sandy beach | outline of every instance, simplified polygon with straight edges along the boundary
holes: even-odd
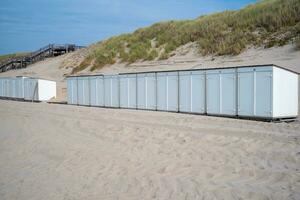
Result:
[[[53,1],[4,1],[0,3],[0,200],[300,200],[300,0],[255,0],[233,1],[220,0],[208,1],[106,1],[102,0],[80,1],[57,0]],[[92,107],[87,105],[105,105],[102,107]],[[171,110],[179,112],[164,112],[160,110]],[[138,110],[142,108],[157,110]]]
[[[41,103],[29,103],[0,100],[0,120],[1,124],[0,145],[0,195],[2,200],[25,199],[37,200],[46,199],[64,199],[68,200],[83,199],[225,199],[300,199],[300,123],[272,123],[205,116],[145,111],[109,109],[71,106]]]

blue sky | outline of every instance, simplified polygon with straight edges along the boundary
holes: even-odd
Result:
[[[131,32],[138,28],[150,25],[156,22],[174,19],[192,19],[201,15],[226,10],[238,9],[256,1],[256,0],[177,0],[72,0],[0,0],[0,54],[29,51],[35,50],[49,43],[75,43],[79,45],[87,45],[118,34]]]

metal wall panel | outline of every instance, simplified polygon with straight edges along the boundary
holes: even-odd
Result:
[[[129,84],[129,80],[127,76],[128,75],[121,75],[119,76],[120,86],[120,107],[123,108],[129,108],[129,89],[130,91]]]
[[[255,96],[256,100],[255,109],[255,115],[261,117],[271,117],[272,115],[272,71],[256,71],[256,92]]]
[[[90,89],[91,95],[90,93],[91,101],[91,105],[94,106],[104,106],[104,80],[103,76],[91,76],[90,79]]]
[[[118,107],[120,106],[119,99],[119,82],[118,77],[117,75],[113,75],[111,76],[104,76],[105,100],[105,106],[108,107]]]
[[[87,77],[79,77],[77,78],[78,84],[78,104],[81,105],[90,105],[90,91],[89,78]]]
[[[167,85],[168,91],[168,102],[167,100],[168,111],[178,111],[178,101],[179,97],[178,88],[178,72],[169,72],[168,75]]]
[[[204,113],[205,113],[205,73],[201,71],[183,71],[179,73],[179,103],[180,101],[179,110],[181,112]]]
[[[125,108],[135,108],[137,107],[136,102],[137,97],[136,94],[137,87],[136,86],[136,75],[134,74],[135,75],[129,74],[131,75],[121,75],[119,76],[120,86],[120,107]]]
[[[6,80],[6,96],[9,97],[11,96],[11,93],[10,88],[11,90],[10,86],[11,82],[9,78],[7,79]]]
[[[137,74],[137,108],[140,109],[145,109],[147,108],[146,103],[146,95],[147,91],[146,82],[146,78],[147,74]]]
[[[272,116],[272,67],[262,67],[256,68],[250,67],[248,68],[244,68],[238,69],[238,116],[256,117],[260,117],[271,118]]]
[[[10,98],[14,98],[15,88],[15,83],[14,78],[9,78],[8,81],[8,97]]]
[[[24,98],[23,94],[23,90],[21,90],[21,92],[19,88],[23,89],[23,78],[19,77],[12,77],[10,78],[1,78],[0,81],[0,95],[1,97],[18,98]]]
[[[156,108],[156,74],[154,73],[145,73],[143,74],[137,74],[137,107],[138,109],[142,109],[155,110]]]
[[[196,113],[200,113],[202,114],[206,112],[205,105],[206,98],[205,97],[205,72],[199,71],[193,71],[191,75],[191,112]]]
[[[145,96],[146,102],[146,109],[155,110],[157,106],[157,85],[156,74],[154,73],[147,73],[146,78],[145,76],[145,81],[146,87],[145,85],[146,91],[146,98]]]
[[[178,111],[178,72],[160,72],[162,73],[157,73],[157,108],[158,110],[169,111]]]
[[[5,78],[1,78],[1,88],[0,89],[2,98],[3,97],[5,97]]]
[[[191,112],[191,72],[180,72],[179,75],[179,103],[180,101],[179,107],[179,111],[182,112]]]
[[[254,116],[254,71],[251,69],[247,70],[243,69],[244,70],[238,70],[238,115],[241,116]]]
[[[223,69],[219,70],[208,70],[207,73],[207,88],[207,113],[209,114],[222,115],[226,115],[235,116],[236,114],[236,71],[233,69]]]
[[[24,94],[25,100],[29,100],[33,101],[34,99],[34,101],[38,100],[38,80],[36,79],[28,78],[24,80]]]
[[[119,81],[118,76],[112,76],[111,81],[112,79],[112,89],[111,87],[112,91],[112,97],[111,101],[112,103],[112,107],[118,107],[120,106],[119,97],[119,91],[120,93],[119,89],[120,91],[119,86]]]
[[[297,117],[299,110],[298,112],[299,102],[299,81],[299,75],[283,69],[276,67],[272,67],[273,74],[272,75],[272,115],[273,118],[290,118]]]
[[[75,105],[78,104],[78,91],[77,84],[78,86],[77,77],[69,77],[67,80],[67,85],[68,95],[67,99],[68,97],[68,103],[71,104]]]
[[[220,114],[223,115],[227,115],[234,116],[237,114],[236,111],[236,70],[234,69],[225,69],[221,70],[221,77],[220,82],[221,80],[220,89]]]
[[[161,110],[166,111],[168,110],[167,103],[167,73],[157,73],[157,110]]]
[[[20,99],[24,99],[24,78],[22,77],[17,77],[16,80],[16,98]]]
[[[5,78],[0,78],[0,95],[1,97],[5,97],[5,91],[4,86]]]
[[[7,81],[7,97],[12,98],[14,97],[14,82],[13,78],[8,78]]]
[[[3,78],[0,78],[0,97],[3,97]]]
[[[219,115],[220,113],[220,71],[218,70],[208,70],[206,76],[206,90],[207,98],[206,96],[207,107],[206,109],[208,114],[215,114]]]
[[[67,78],[67,103],[70,104],[74,104],[73,101],[73,94],[72,83],[73,79],[72,81],[73,78]]]
[[[33,95],[30,96],[31,92],[30,85],[30,81],[31,80],[27,79],[25,80],[24,81],[24,99],[27,100],[31,100]]]
[[[131,74],[133,75],[128,75],[128,90],[129,88],[128,95],[128,108],[137,108],[137,78],[135,74]]]
[[[3,81],[3,91],[4,97],[9,97],[9,79],[7,78],[6,77]]]
[[[109,76],[104,76],[104,106],[107,107],[111,107],[112,103],[111,102],[111,77]]]

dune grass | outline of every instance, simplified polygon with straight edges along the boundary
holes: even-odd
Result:
[[[298,37],[295,42],[296,44],[297,51],[298,50],[300,50],[300,37]]]
[[[262,46],[266,48],[285,45],[300,35],[300,0],[264,0],[237,11],[227,11],[210,15],[202,16],[194,20],[176,21],[172,21],[157,23],[149,27],[139,29],[131,34],[126,34],[114,37],[96,44],[94,49],[86,59],[79,65],[78,69],[74,68],[74,72],[79,71],[92,64],[92,70],[99,69],[108,64],[112,64],[118,61],[132,63],[141,60],[167,59],[175,49],[182,45],[192,42],[196,42],[199,48],[199,52],[203,55],[213,54],[214,55],[237,55],[250,46]],[[155,45],[151,45],[154,41]],[[299,45],[299,38],[297,44]]]

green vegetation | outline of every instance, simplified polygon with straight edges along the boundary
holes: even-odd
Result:
[[[299,51],[300,49],[300,37],[298,37],[296,41],[296,46]]]
[[[22,57],[27,55],[29,53],[16,53],[12,54],[0,55],[0,63],[4,62],[9,59],[13,58],[17,58]]]
[[[99,69],[105,65],[114,63],[118,61],[130,63],[141,60],[167,59],[175,49],[182,45],[192,42],[197,42],[199,47],[199,52],[203,55],[211,54],[218,55],[235,55],[240,53],[249,46],[263,46],[266,48],[284,45],[288,43],[300,35],[300,0],[264,0],[237,11],[227,11],[211,15],[202,16],[194,20],[178,21],[173,21],[158,23],[146,28],[141,28],[131,34],[126,34],[111,38],[95,45],[94,50],[89,55],[74,72],[79,71],[92,64],[92,70]],[[299,38],[297,42],[299,47]]]

